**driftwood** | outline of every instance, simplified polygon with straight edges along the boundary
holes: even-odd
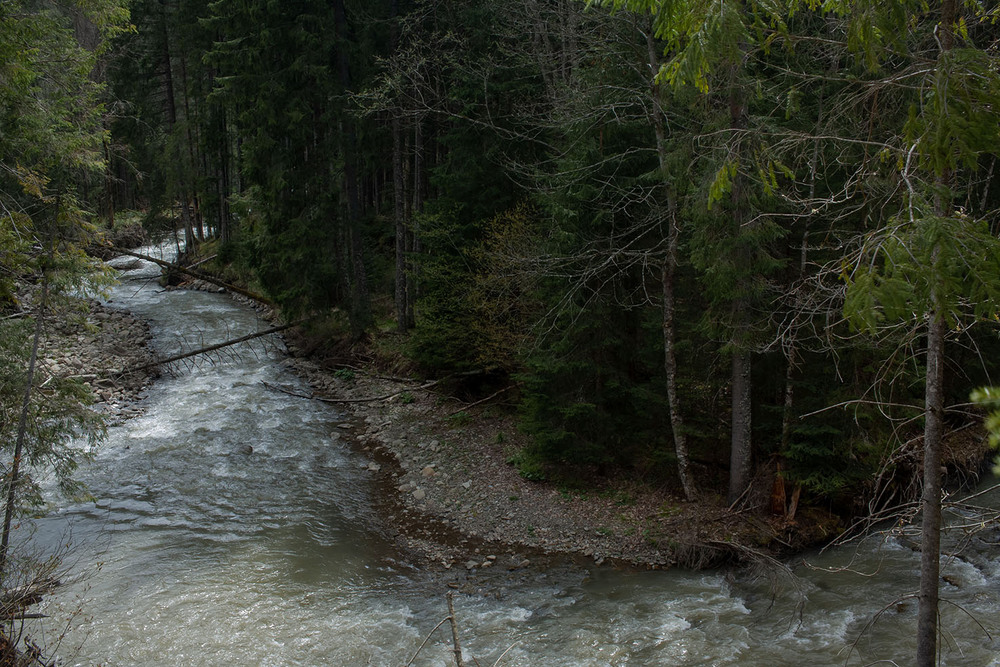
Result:
[[[188,268],[195,268],[216,258],[219,255],[215,254],[208,257],[200,259],[200,260],[192,264]]]
[[[453,642],[453,650],[455,657],[457,667],[466,667],[463,660],[462,651],[459,640],[458,630],[453,601],[453,592],[448,590],[447,597],[447,603],[452,634]]]
[[[0,593],[0,607],[6,609],[13,606],[20,607],[27,607],[38,603],[43,599],[44,595],[51,592],[61,584],[58,580],[47,577],[38,581],[5,590]]]
[[[299,323],[289,323],[251,334],[235,339],[212,345],[192,351],[176,355],[134,368],[125,370],[125,374],[146,370],[161,365],[177,361],[218,350],[227,347],[275,333],[289,329],[297,325]]]
[[[50,577],[46,577],[25,585],[4,590],[0,595],[0,623],[26,619],[36,619],[47,618],[46,614],[36,613],[29,613],[25,610],[31,606],[39,604],[46,595],[61,585],[59,581]]]
[[[275,303],[268,298],[245,289],[225,282],[210,275],[177,264],[122,248],[112,247],[111,249],[115,252],[152,262],[166,268],[189,275],[194,278],[213,284],[244,296],[260,303],[273,307]]]

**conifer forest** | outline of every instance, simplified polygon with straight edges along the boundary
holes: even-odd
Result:
[[[618,478],[669,490],[678,501],[763,516],[785,527],[799,521],[844,526],[911,507],[921,534],[915,665],[937,665],[942,497],[991,473],[989,434],[1000,350],[1000,4],[980,0],[3,0],[0,7],[0,409],[6,516],[0,544],[0,587],[5,587],[11,522],[37,506],[40,482],[28,472],[38,461],[54,462],[60,484],[72,492],[76,461],[67,441],[103,433],[80,386],[65,378],[46,385],[34,367],[46,316],[65,319],[71,295],[99,293],[113,278],[97,257],[130,233],[173,238],[185,262],[270,304],[317,355],[422,377],[473,406],[486,399],[516,423],[524,442],[506,461],[529,482],[584,490]]]

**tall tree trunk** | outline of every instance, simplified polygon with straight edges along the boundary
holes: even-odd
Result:
[[[193,120],[191,112],[186,69],[186,58],[181,54],[179,61],[182,89],[182,99],[185,117],[185,132],[189,165],[188,169],[183,170],[181,185],[185,202],[194,201],[193,217],[191,215],[192,235],[196,242],[204,239],[203,221],[198,199],[197,189],[193,183],[188,183],[189,179],[196,181],[195,176],[197,162],[195,152],[195,143],[192,133]]]
[[[169,34],[167,19],[167,0],[161,0],[160,7],[160,23],[162,43],[162,54],[164,69],[165,96],[168,125],[171,135],[177,123],[177,115]],[[181,206],[181,214],[185,235],[185,249],[190,249],[194,243],[193,227],[189,205],[183,186],[180,187],[182,191],[179,195]]]
[[[731,380],[731,407],[732,411],[731,422],[731,450],[728,500],[730,504],[736,503],[749,486],[752,456],[751,419],[752,396],[751,389],[751,352],[741,349],[734,349],[732,353]]]
[[[221,136],[219,146],[217,177],[217,188],[219,203],[217,236],[224,243],[231,241],[230,233],[229,176],[229,151],[228,128],[226,117],[226,110],[224,106],[220,108],[220,130]]]
[[[424,176],[425,142],[422,118],[418,116],[414,124],[413,187],[413,214],[410,220],[410,258],[409,269],[407,273],[407,323],[409,327],[415,326],[416,303],[419,295],[417,258],[421,250],[419,218],[426,197]]]
[[[166,0],[161,0],[159,21],[162,43],[161,57],[163,58],[165,97],[168,126],[172,130],[177,121],[171,58],[167,17]]]
[[[921,538],[921,567],[917,627],[917,649],[916,662],[918,667],[932,667],[937,661],[938,610],[939,596],[941,509],[941,453],[944,430],[944,349],[946,329],[945,314],[939,285],[933,284],[930,291],[930,310],[928,317],[925,400],[924,464],[923,488],[921,502],[922,515]],[[939,67],[942,60],[954,46],[954,26],[957,16],[957,0],[942,0],[939,29],[940,45]],[[951,214],[951,203],[947,193],[950,180],[950,172],[945,168],[938,178],[938,192],[934,212],[942,218]],[[931,277],[939,275],[940,248],[935,246],[931,255]]]
[[[941,444],[943,436],[943,414],[944,410],[943,381],[945,323],[943,315],[937,307],[929,314],[926,371],[923,492],[921,501],[922,513],[921,540],[921,571],[919,593],[917,637],[917,667],[931,667],[936,664],[937,652],[936,648],[939,587],[941,508]]]
[[[405,181],[403,163],[403,130],[399,112],[396,112],[392,120],[392,168],[395,234],[395,273],[394,296],[398,333],[405,333],[408,327],[407,312],[408,308],[407,289],[406,253],[407,239]],[[398,19],[399,5],[398,0],[391,0],[391,15],[394,20],[391,39],[393,54],[398,48],[400,28]]]
[[[400,333],[405,333],[408,327],[407,314],[408,307],[407,290],[406,251],[405,194],[403,170],[402,143],[402,131],[400,118],[396,117],[392,122],[392,133],[393,151],[392,160],[395,230],[395,300],[397,328]]]
[[[664,353],[664,368],[666,376],[668,405],[675,451],[678,464],[678,473],[687,501],[693,501],[696,496],[696,488],[691,475],[686,437],[677,387],[677,363],[675,351],[676,334],[674,325],[675,305],[674,278],[678,261],[679,224],[676,218],[676,202],[665,183],[667,175],[666,132],[660,101],[660,88],[655,79],[651,89],[652,99],[650,121],[656,134],[658,161],[667,198],[668,216],[668,234],[667,253],[662,266],[663,314],[662,328]],[[654,78],[659,70],[659,62],[650,24],[646,32],[647,48],[651,73]]]
[[[109,230],[114,228],[115,209],[114,194],[114,181],[113,165],[109,142],[106,138],[104,142],[105,168],[106,210]]]
[[[730,480],[728,499],[730,504],[734,504],[749,486],[752,457],[752,382],[751,375],[752,359],[747,321],[749,306],[744,297],[737,297],[732,304],[732,332],[730,343],[732,357],[731,376],[732,405],[731,430]],[[747,49],[746,44],[741,42],[738,61],[732,64],[729,96],[730,128],[737,134],[746,127],[746,93],[742,86],[743,56]],[[743,231],[746,201],[742,174],[737,171],[732,180],[731,191],[733,234],[738,237]]]
[[[675,309],[674,276],[677,254],[677,222],[672,219],[667,222],[672,227],[668,241],[668,256],[665,260],[662,269],[663,303],[663,315],[664,365],[667,383],[667,394],[674,445],[678,468],[678,473],[687,501],[693,501],[696,497],[697,493],[690,467],[690,463],[684,423],[682,416],[677,388],[677,363],[675,351],[675,334],[674,319]]]

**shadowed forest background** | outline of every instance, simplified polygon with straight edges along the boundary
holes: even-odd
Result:
[[[692,498],[700,487],[736,500],[756,477],[779,469],[787,487],[850,514],[872,499],[889,504],[908,497],[923,426],[927,305],[933,265],[947,291],[947,426],[963,427],[970,389],[987,383],[998,340],[986,305],[996,279],[994,156],[995,16],[981,8],[964,9],[955,54],[939,69],[939,13],[912,4],[772,8],[752,2],[718,14],[710,3],[690,3],[688,19],[604,9],[570,1],[245,3],[219,2],[134,2],[134,30],[117,38],[106,58],[106,174],[84,186],[84,198],[116,224],[181,220],[188,246],[209,243],[214,265],[271,296],[290,317],[311,317],[318,339],[361,342],[410,359],[430,375],[487,370],[462,390],[482,395],[516,380],[522,423],[535,443],[516,460],[526,477],[626,470],[647,479],[676,480]]]

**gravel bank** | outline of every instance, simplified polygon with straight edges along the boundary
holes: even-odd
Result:
[[[39,371],[47,375],[78,378],[93,391],[97,410],[107,416],[111,425],[141,413],[140,400],[145,397],[145,390],[157,375],[155,368],[137,372],[129,372],[154,360],[148,345],[151,336],[148,324],[127,311],[109,308],[95,301],[89,301],[82,321],[58,324],[49,330],[41,346]]]

